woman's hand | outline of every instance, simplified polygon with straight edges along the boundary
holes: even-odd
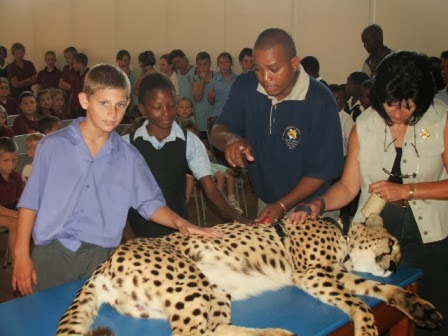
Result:
[[[395,183],[387,181],[377,181],[379,182],[372,183],[369,187],[369,192],[377,195],[383,199],[387,201],[392,202],[402,200],[407,200],[409,197],[409,184],[403,184]]]

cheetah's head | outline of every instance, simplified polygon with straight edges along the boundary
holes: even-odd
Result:
[[[389,233],[383,226],[383,220],[379,215],[372,214],[365,223],[352,223],[348,236],[349,236],[348,247],[350,259],[345,263],[345,267],[349,270],[370,273],[376,276],[387,277],[396,271],[397,265],[401,257],[400,246],[396,238]]]

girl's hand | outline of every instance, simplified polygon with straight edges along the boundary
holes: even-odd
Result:
[[[181,234],[187,237],[191,235],[197,235],[212,238],[222,238],[224,234],[220,230],[212,228],[205,228],[197,226],[191,223],[190,223],[182,218],[179,218],[179,219],[176,223],[178,229]]]

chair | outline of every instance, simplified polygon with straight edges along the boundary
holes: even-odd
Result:
[[[243,202],[245,216],[247,217],[249,216],[248,211],[246,198],[245,193],[245,179],[247,175],[247,169],[239,168],[231,168],[233,172],[234,170],[235,176],[235,192],[238,202],[240,202],[240,190],[241,192],[241,198]]]
[[[198,226],[202,226],[205,227],[206,225],[206,212],[205,201],[204,196],[202,190],[198,181],[195,181],[192,198],[194,198],[196,209],[197,218],[198,222]],[[202,216],[202,225],[201,222],[201,214]]]
[[[7,120],[7,125],[10,127],[12,127],[16,118],[19,116],[17,115],[8,115]]]
[[[4,261],[3,266],[4,269],[8,267],[11,263],[11,257],[10,252],[8,246],[6,246],[5,251]],[[4,235],[2,234],[8,235],[9,231],[7,228],[1,227],[0,228],[0,235]]]
[[[122,136],[125,131],[131,126],[133,125],[131,124],[119,124],[115,129],[115,130],[118,134]]]
[[[32,163],[32,159],[25,153],[20,153],[18,157],[17,165],[15,170],[19,173],[22,174],[23,169],[25,165]]]
[[[60,125],[61,125],[61,129],[71,124],[71,122],[75,119],[64,119],[66,120],[61,120]]]
[[[28,134],[25,134],[21,135],[17,135],[13,137],[13,140],[16,144],[18,148],[18,152],[19,154],[24,153],[26,153],[26,149],[25,138],[26,138]]]

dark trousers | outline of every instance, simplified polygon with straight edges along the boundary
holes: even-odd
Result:
[[[382,212],[385,228],[393,235],[397,238],[401,246],[402,256],[402,263],[421,269],[423,272],[423,276],[419,282],[419,295],[424,299],[432,303],[441,313],[444,317],[444,322],[443,327],[437,330],[417,328],[416,335],[431,335],[444,336],[448,335],[448,325],[447,321],[448,313],[448,277],[445,275],[448,269],[448,238],[435,242],[423,244],[421,235],[411,209],[388,204]]]

